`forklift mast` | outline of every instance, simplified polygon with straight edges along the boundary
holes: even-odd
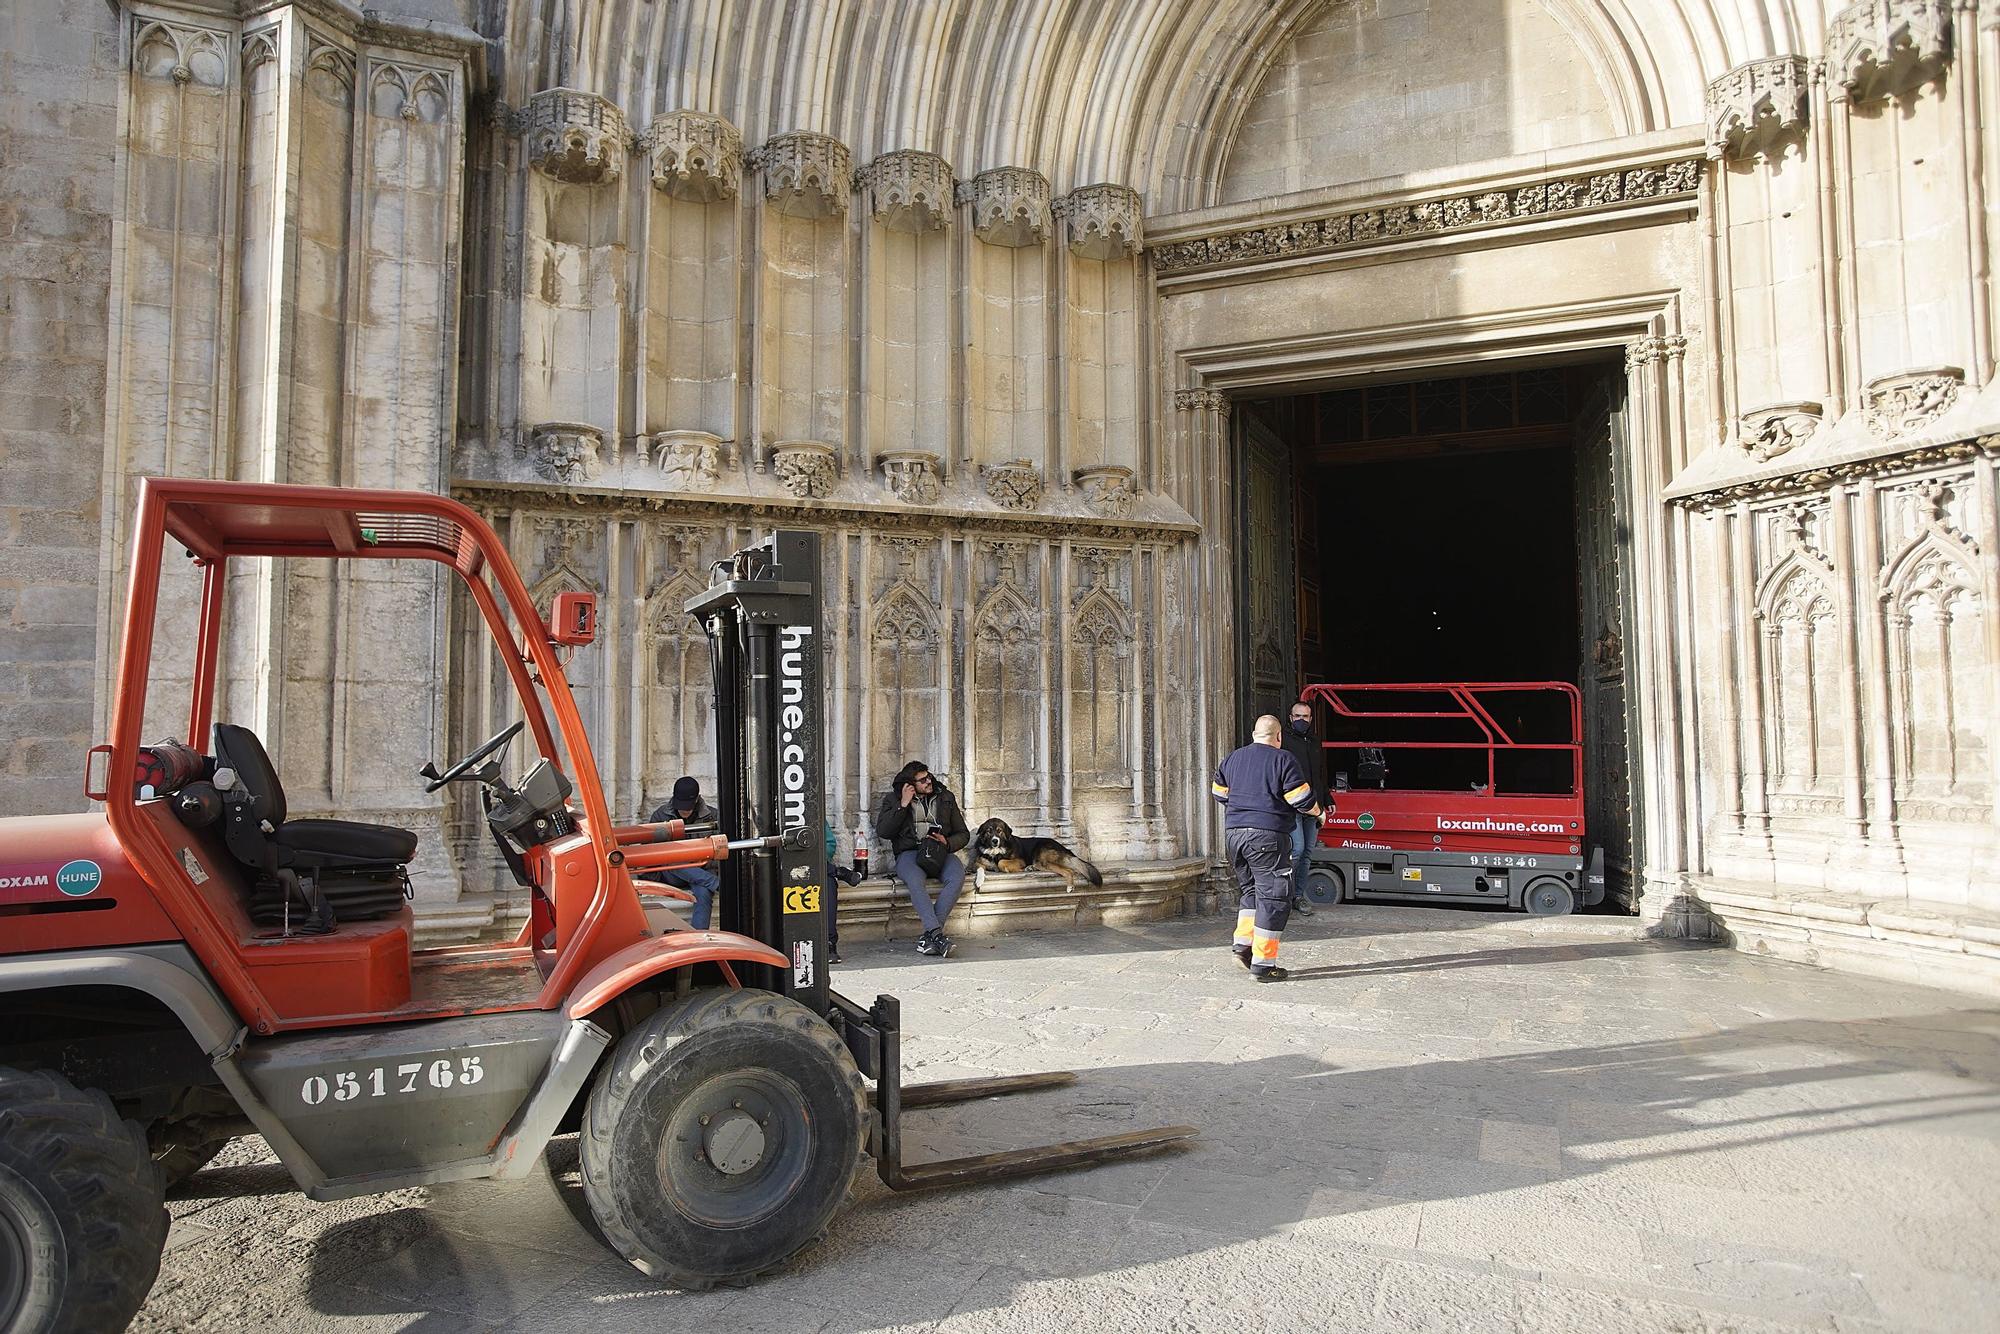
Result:
[[[708,590],[688,602],[687,610],[704,627],[710,648],[718,773],[718,812],[723,828],[748,839],[781,836],[781,843],[720,864],[719,925],[776,948],[790,960],[789,969],[747,964],[749,983],[796,998],[823,1018],[828,1014],[826,885],[820,535],[809,531],[781,531],[715,565]]]

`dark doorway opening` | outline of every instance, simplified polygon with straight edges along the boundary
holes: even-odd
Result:
[[[1565,681],[1583,692],[1586,799],[1591,841],[1605,848],[1611,905],[1633,907],[1634,820],[1624,656],[1628,531],[1622,447],[1623,377],[1618,364],[1603,361],[1334,385],[1322,391],[1247,402],[1239,414],[1239,568],[1243,729],[1257,713],[1283,713],[1302,685],[1313,682]],[[1405,781],[1428,785],[1421,763],[1403,768]]]

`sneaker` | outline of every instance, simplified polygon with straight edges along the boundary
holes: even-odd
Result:
[[[1286,968],[1279,966],[1272,966],[1261,970],[1253,969],[1252,974],[1254,981],[1261,983],[1282,982],[1288,979],[1289,973]]]
[[[917,942],[915,947],[917,952],[922,955],[936,957],[944,954],[936,939],[938,933],[933,930],[924,933]]]
[[[838,964],[844,961],[836,943],[830,942],[825,961],[830,964]]]
[[[1312,916],[1314,911],[1306,897],[1300,896],[1293,900],[1291,911],[1299,916],[1306,917]]]
[[[938,949],[938,957],[949,957],[955,949],[955,940],[946,934],[940,929],[935,934],[935,939]]]
[[[1233,947],[1232,952],[1245,969],[1253,969],[1252,952],[1246,947]]]

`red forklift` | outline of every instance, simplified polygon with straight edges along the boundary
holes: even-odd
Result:
[[[1306,896],[1318,904],[1367,901],[1497,905],[1538,915],[1560,915],[1604,901],[1604,849],[1589,845],[1585,826],[1581,695],[1567,682],[1312,684],[1301,693],[1320,716],[1335,806],[1311,851]]]
[[[745,1281],[820,1236],[845,1196],[864,1148],[890,1188],[906,1190],[1057,1170],[1185,1144],[1193,1128],[1171,1127],[938,1162],[902,1161],[902,1110],[1070,1083],[1068,1072],[902,1086],[896,998],[854,1003],[828,987],[826,944],[819,538],[785,531],[721,564],[689,609],[710,635],[721,775],[721,832],[613,821],[563,663],[595,637],[595,599],[570,593],[539,609],[492,527],[468,507],[438,495],[153,478],[140,485],[110,739],[89,753],[89,813],[0,821],[0,1332],[123,1329],[155,1280],[166,1230],[163,1191],[238,1134],[262,1134],[305,1194],[323,1201],[453,1180],[527,1175],[554,1134],[578,1132],[585,1196],[606,1242],[643,1272],[682,1288]],[[416,833],[343,819],[291,818],[277,763],[251,729],[216,716],[231,569],[273,561],[433,561],[455,573],[497,647],[521,717],[443,769],[423,763],[426,791],[473,785],[490,834],[528,901],[527,921],[512,941],[415,949],[409,900]],[[144,742],[142,714],[155,674],[162,564],[171,545],[191,557],[201,589],[185,740]],[[721,930],[694,931],[647,872],[714,861],[722,865]],[[525,732],[529,755],[510,768],[506,749]]]

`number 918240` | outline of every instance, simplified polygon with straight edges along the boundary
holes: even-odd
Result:
[[[485,1077],[480,1055],[465,1055],[455,1059],[445,1057],[307,1077],[301,1086],[301,1101],[313,1107],[328,1101],[343,1103],[358,1099],[410,1095],[476,1084]]]

